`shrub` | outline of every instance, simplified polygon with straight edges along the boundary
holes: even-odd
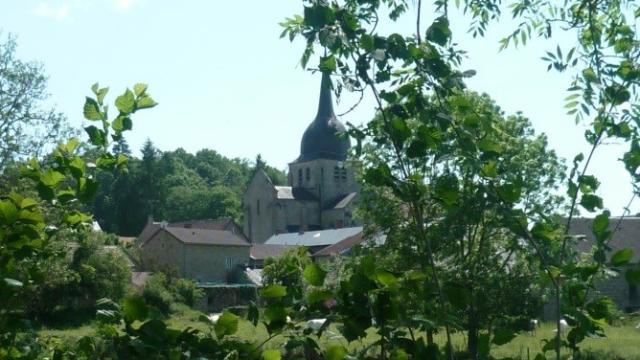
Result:
[[[177,279],[172,282],[170,288],[171,292],[175,295],[176,299],[177,300],[191,307],[192,307],[200,300],[204,297],[204,291],[197,287],[196,283],[190,280],[184,279]]]
[[[142,294],[148,305],[152,306],[159,310],[162,314],[167,315],[170,311],[170,307],[174,300],[173,296],[167,288],[167,276],[160,272],[152,275],[148,278],[142,290]]]

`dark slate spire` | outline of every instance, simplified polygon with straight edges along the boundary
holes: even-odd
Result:
[[[317,114],[314,120],[308,127],[302,137],[300,156],[297,161],[308,161],[318,159],[330,159],[342,161],[346,160],[348,150],[350,146],[350,139],[339,137],[336,134],[347,131],[345,127],[336,117],[333,109],[330,80],[328,75],[323,73],[322,77],[319,102]]]

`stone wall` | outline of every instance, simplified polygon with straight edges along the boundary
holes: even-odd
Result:
[[[143,267],[147,271],[153,271],[163,269],[173,269],[182,274],[184,271],[184,244],[163,230],[159,230],[156,234],[147,241],[141,248],[140,255]]]
[[[249,305],[251,301],[256,301],[257,297],[257,288],[253,285],[220,285],[218,286],[202,287],[205,293],[205,295],[195,307],[206,313],[216,312],[220,312],[229,307],[241,306],[245,306]]]
[[[245,265],[249,263],[250,246],[225,246],[209,245],[189,244],[185,246],[185,261],[183,277],[191,279],[201,283],[223,283],[227,281],[232,271],[239,265]]]

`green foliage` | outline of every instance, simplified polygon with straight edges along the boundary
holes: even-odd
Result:
[[[57,143],[72,136],[74,133],[69,126],[66,117],[54,108],[48,106],[47,79],[42,64],[36,62],[24,61],[16,57],[16,45],[15,37],[10,34],[5,37],[0,33],[0,96],[0,169],[4,170],[6,166],[15,161],[25,158],[27,154],[34,157],[39,157]]]
[[[143,146],[141,159],[130,158],[127,173],[115,176],[107,172],[97,174],[101,184],[93,208],[93,212],[105,230],[124,235],[137,236],[148,220],[149,215],[158,220],[176,221],[230,217],[240,223],[242,214],[241,205],[241,198],[255,170],[260,167],[277,183],[284,181],[285,177],[283,173],[259,161],[254,167],[246,160],[226,158],[212,150],[201,150],[194,154],[190,154],[181,149],[160,153],[153,145],[150,140]]]
[[[116,298],[122,296],[130,277],[129,269],[123,263],[122,258],[112,254],[99,254],[89,241],[81,241],[69,266],[62,260],[74,246],[64,238],[72,234],[84,234],[93,217],[82,212],[80,206],[88,204],[93,198],[97,190],[95,174],[98,170],[109,171],[126,169],[126,157],[108,152],[110,141],[108,128],[113,122],[108,119],[103,101],[107,91],[95,85],[92,89],[99,99],[86,102],[96,103],[103,127],[101,138],[90,137],[89,146],[95,147],[98,156],[94,166],[89,166],[78,154],[79,140],[74,138],[58,145],[42,163],[33,157],[20,167],[20,176],[32,180],[31,184],[17,190],[30,189],[27,193],[32,197],[24,196],[14,191],[0,196],[0,273],[3,279],[0,283],[0,326],[4,331],[0,338],[0,354],[11,354],[12,358],[30,350],[18,348],[16,331],[29,325],[23,317],[28,314],[55,311],[55,295],[71,296],[71,301],[63,297],[58,299],[64,307],[71,309],[82,307],[88,301],[93,304],[91,297],[106,295]],[[81,295],[73,298],[73,290],[81,290]],[[49,270],[54,270],[63,275],[58,278],[48,276],[57,275]],[[120,137],[123,130],[115,131],[113,137]],[[88,117],[95,117],[94,113],[87,108]],[[78,287],[65,286],[72,283]],[[53,308],[46,308],[51,303]]]
[[[172,311],[172,305],[178,302],[183,303],[192,307],[196,305],[200,299],[204,298],[204,291],[196,286],[196,283],[190,280],[170,276],[162,272],[156,272],[147,279],[142,289],[141,294],[147,304],[156,309],[163,315],[169,315]]]

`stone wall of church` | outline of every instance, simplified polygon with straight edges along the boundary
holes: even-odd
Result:
[[[243,201],[244,213],[244,224],[243,228],[246,236],[253,242],[262,243],[275,233],[274,222],[276,214],[274,214],[275,200],[275,191],[270,181],[263,172],[257,172],[244,195]]]
[[[308,162],[291,163],[289,167],[289,179],[291,187],[301,187],[317,196],[321,201],[321,207],[323,207],[340,197],[352,192],[356,192],[360,189],[356,180],[353,162],[342,162],[334,160],[320,159]]]

